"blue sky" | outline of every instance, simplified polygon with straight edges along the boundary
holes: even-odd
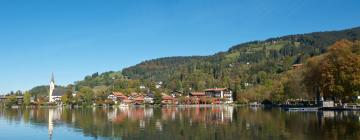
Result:
[[[115,71],[138,63],[145,60],[168,56],[210,55],[220,51],[225,51],[232,46],[244,42],[291,34],[319,31],[336,30],[360,26],[360,1],[354,0],[236,0],[116,0],[0,0],[0,94],[15,90],[28,90],[35,86],[48,84],[52,72],[54,72],[57,84],[64,85],[69,84],[95,72]]]

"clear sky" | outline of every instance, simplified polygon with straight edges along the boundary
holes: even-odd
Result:
[[[168,56],[210,55],[220,51],[225,51],[233,45],[253,40],[258,40],[290,34],[318,31],[336,30],[360,26],[360,0],[354,0],[0,0],[0,95],[13,90],[28,90],[35,86],[48,84],[52,72],[54,72],[57,84],[64,85],[69,84],[95,72],[117,71],[145,60]]]

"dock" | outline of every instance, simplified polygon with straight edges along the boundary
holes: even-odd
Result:
[[[287,108],[283,108],[287,111],[294,112],[307,112],[318,111],[319,109],[319,107],[289,107]]]

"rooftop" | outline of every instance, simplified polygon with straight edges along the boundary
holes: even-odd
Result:
[[[205,92],[191,92],[190,95],[195,96],[205,96]]]
[[[224,91],[228,89],[226,88],[211,88],[209,89],[204,90],[206,91]]]

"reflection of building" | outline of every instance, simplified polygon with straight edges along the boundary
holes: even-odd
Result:
[[[54,123],[55,121],[59,121],[61,120],[60,115],[61,117],[61,110],[59,109],[49,109],[48,112],[48,127],[49,139],[51,140],[53,135],[54,127]]]
[[[52,139],[53,129],[53,115],[54,111],[55,110],[51,109],[49,111],[48,125],[49,139],[51,140]]]

